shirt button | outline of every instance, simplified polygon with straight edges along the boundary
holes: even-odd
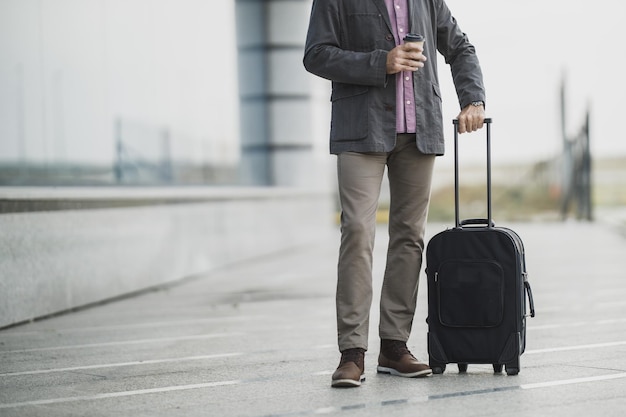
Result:
[[[405,31],[401,28],[399,28],[399,32],[401,33]]]
[[[394,6],[397,8],[395,9],[400,9],[400,6],[398,5]]]
[[[411,104],[411,101],[407,101],[406,104],[409,105]]]
[[[405,80],[408,81],[410,80],[410,77],[406,76],[408,77],[405,77]]]

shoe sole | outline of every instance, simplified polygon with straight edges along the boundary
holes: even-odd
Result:
[[[365,376],[361,376],[360,380],[346,379],[333,380],[331,384],[332,387],[343,388],[357,387],[361,386],[361,383],[365,380]]]
[[[383,373],[407,378],[426,377],[432,375],[432,370],[430,369],[409,373],[401,373],[395,369],[386,367],[378,366],[376,371],[379,373]]]

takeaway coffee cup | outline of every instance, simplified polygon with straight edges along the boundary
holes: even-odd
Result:
[[[425,39],[425,38],[423,35],[419,34],[410,33],[406,35],[404,39],[405,42],[419,42],[423,44]]]
[[[424,36],[420,34],[408,33],[404,38],[404,42],[418,43],[423,49],[423,46],[425,38]]]

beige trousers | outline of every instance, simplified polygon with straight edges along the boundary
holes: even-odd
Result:
[[[338,276],[336,298],[338,341],[340,351],[351,348],[367,349],[370,311],[372,300],[372,259],[376,226],[376,214],[384,170],[387,166],[390,189],[389,243],[380,303],[379,335],[381,339],[408,340],[416,307],[417,293],[424,246],[424,231],[427,217],[433,167],[435,156],[420,154],[415,144],[415,135],[399,135],[395,149],[388,153],[342,153],[337,156],[339,193],[341,208],[341,240],[338,264]]]

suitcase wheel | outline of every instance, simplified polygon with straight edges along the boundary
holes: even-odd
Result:
[[[468,368],[468,364],[464,363],[459,363],[458,365],[459,373],[466,373]]]
[[[431,367],[433,374],[443,374],[445,370],[446,366],[445,364],[439,364],[435,365],[431,365]]]
[[[494,373],[501,373],[503,369],[503,365],[501,364],[493,364]]]
[[[519,371],[519,368],[513,367],[508,367],[507,365],[506,370],[507,375],[511,376],[518,375]]]

